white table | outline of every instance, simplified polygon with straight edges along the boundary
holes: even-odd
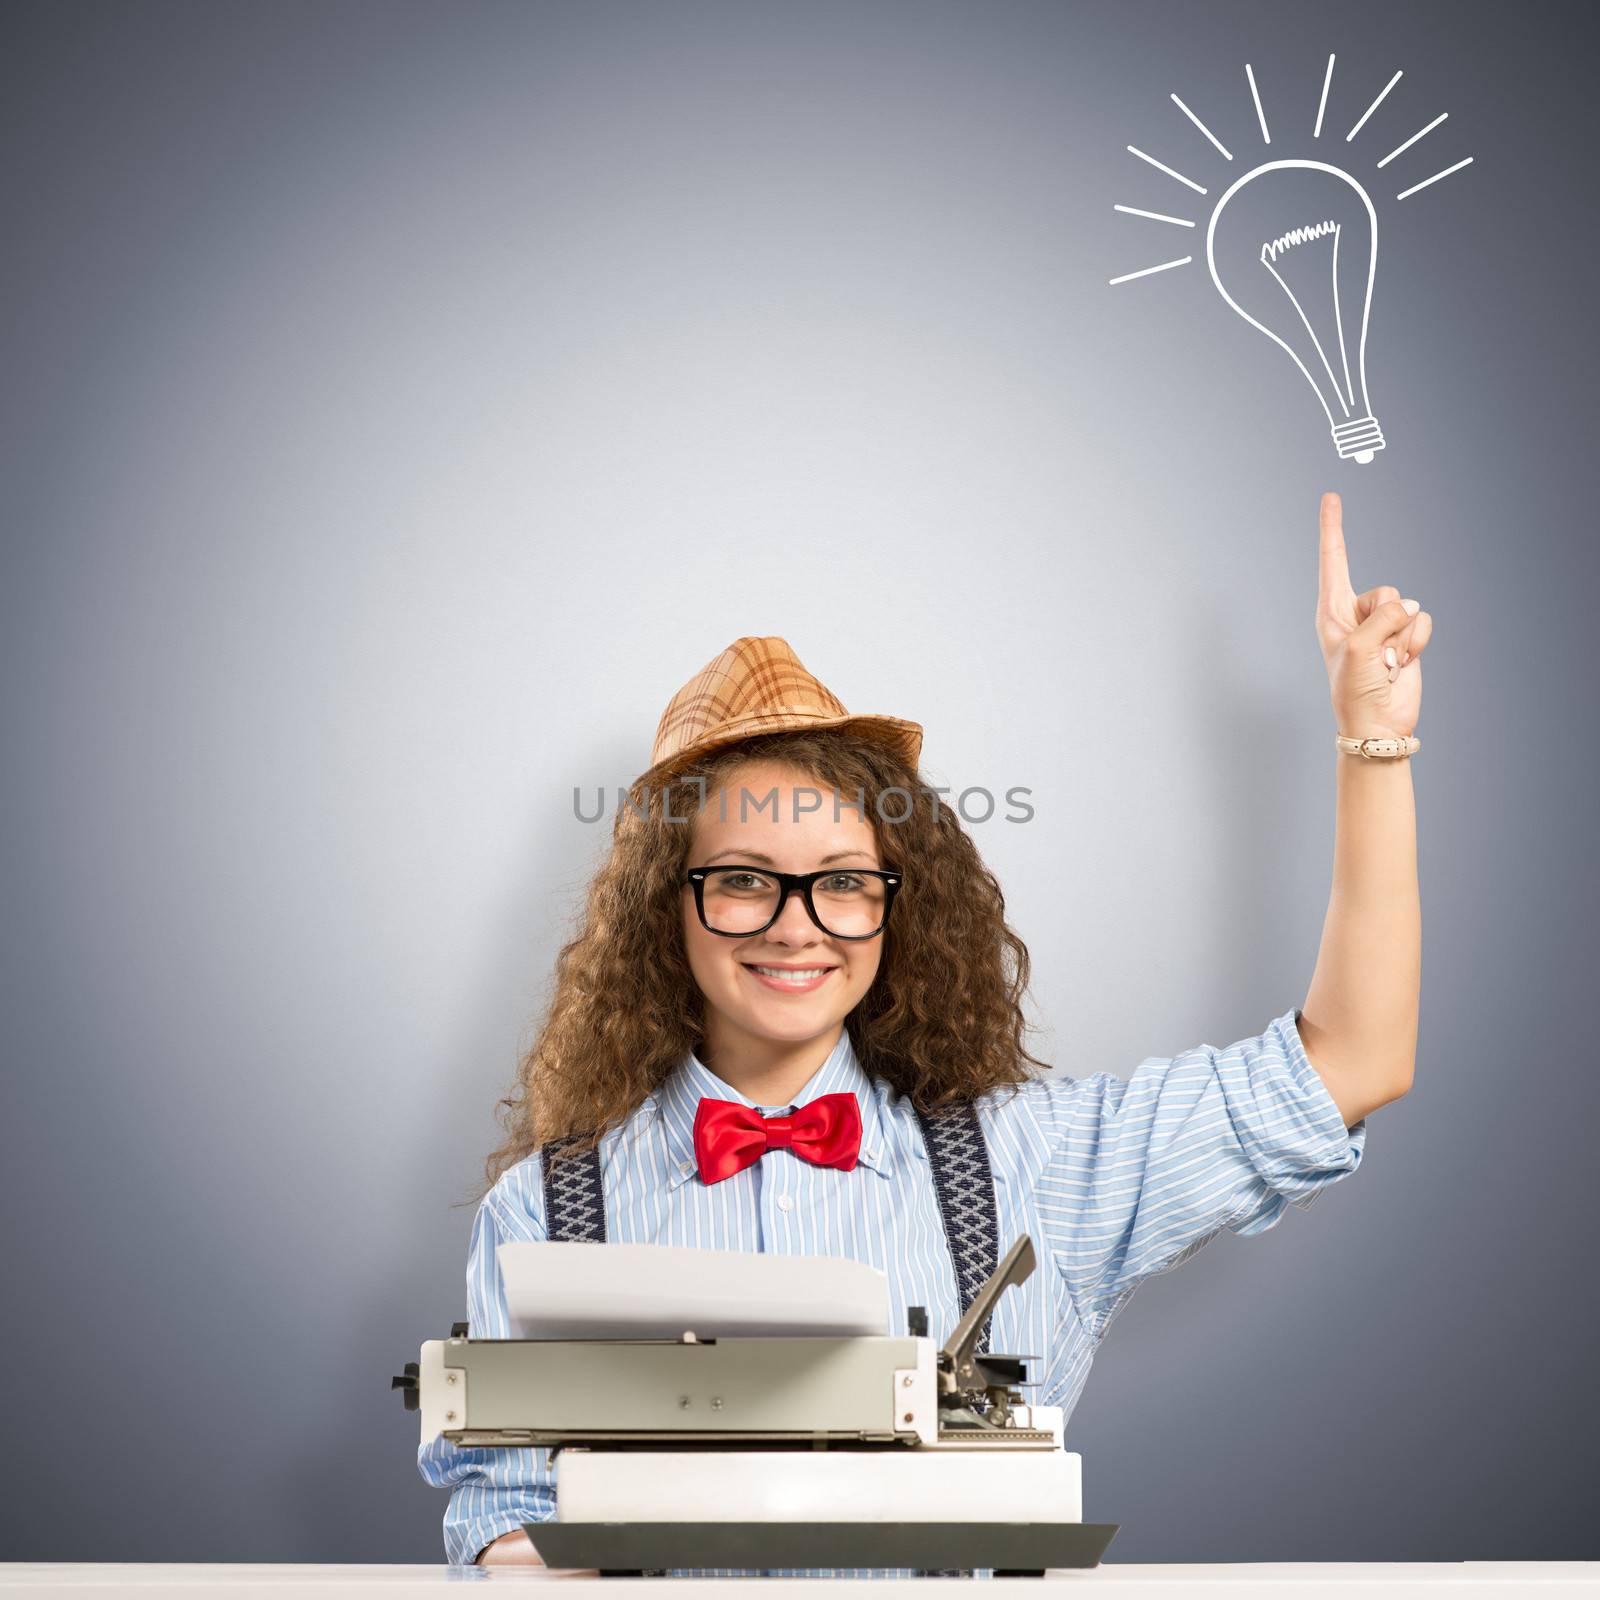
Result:
[[[174,1593],[189,1599],[214,1592],[231,1600],[340,1600],[361,1589],[382,1591],[374,1600],[431,1600],[451,1584],[541,1585],[579,1582],[633,1596],[648,1589],[656,1600],[669,1593],[679,1600],[750,1600],[767,1589],[787,1600],[856,1599],[897,1586],[950,1584],[970,1580],[682,1579],[601,1579],[531,1567],[455,1568],[445,1565],[0,1563],[0,1593],[8,1600],[156,1600],[157,1594]],[[1462,1597],[1600,1600],[1600,1563],[1505,1563],[1148,1565],[1105,1563],[1094,1569],[1050,1572],[1044,1579],[975,1580],[1021,1590],[1019,1600],[1043,1588],[1106,1591],[1111,1600],[1279,1600],[1403,1600],[1457,1600]]]

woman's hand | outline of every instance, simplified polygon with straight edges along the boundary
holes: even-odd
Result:
[[[488,1565],[544,1565],[525,1530],[519,1527],[499,1537],[480,1553],[477,1564]]]
[[[518,1528],[504,1534],[484,1549],[478,1558],[478,1565],[524,1565],[541,1567],[545,1565],[524,1529]],[[600,1577],[598,1569],[550,1569],[552,1577]]]
[[[1342,505],[1338,493],[1326,492],[1320,504],[1320,580],[1315,622],[1330,680],[1331,699],[1338,732],[1353,737],[1410,737],[1419,717],[1421,688],[1420,655],[1432,633],[1432,617],[1413,599],[1403,599],[1393,586],[1378,586],[1357,596],[1351,585],[1342,525]]]

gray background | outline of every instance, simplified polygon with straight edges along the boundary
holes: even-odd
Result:
[[[1035,959],[1039,1053],[1080,1073],[1249,1035],[1306,995],[1329,889],[1336,752],[1314,628],[1318,492],[1341,489],[1356,588],[1392,581],[1435,614],[1416,774],[1426,949],[1416,1090],[1375,1117],[1364,1170],[1260,1240],[1225,1239],[1137,1296],[1110,1336],[1072,1423],[1092,1518],[1122,1521],[1123,1560],[1597,1558],[1594,977],[1594,45],[1582,6],[1183,4],[12,4],[0,16],[5,984],[4,1256],[9,1362],[0,1559],[440,1561],[443,1495],[424,1486],[390,1374],[463,1313],[469,1195],[605,829],[574,820],[572,786],[622,783],[641,769],[666,697],[738,633],[780,632],[849,706],[921,719],[933,782],[1034,789],[1034,821],[973,825]],[[1167,99],[1176,90],[1241,158],[1262,153],[1242,64],[1254,63],[1278,154],[1307,154],[1327,52],[1339,54],[1322,142],[1360,173],[1441,109],[1451,118],[1373,182],[1382,236],[1368,376],[1391,445],[1370,468],[1338,463],[1304,379],[1190,267],[1110,288],[1108,278],[1174,255],[1175,228],[1113,213],[1113,202],[1204,217],[1129,142],[1213,183],[1228,168]],[[1397,66],[1406,74],[1355,143],[1341,135]],[[1397,189],[1469,153],[1474,165],[1398,205]]]

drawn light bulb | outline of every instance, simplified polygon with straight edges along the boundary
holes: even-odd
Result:
[[[1312,160],[1279,160],[1261,165],[1241,176],[1224,191],[1211,214],[1205,243],[1212,281],[1228,306],[1286,351],[1318,395],[1340,457],[1368,464],[1386,444],[1367,395],[1365,350],[1377,251],[1376,213],[1367,193],[1356,180],[1335,166]]]
[[[1342,168],[1311,159],[1281,159],[1257,166],[1232,183],[1215,203],[1206,233],[1206,257],[1212,280],[1225,303],[1287,353],[1318,396],[1340,457],[1369,464],[1386,444],[1366,391],[1366,344],[1377,251],[1376,211],[1366,190]],[[1128,153],[1199,196],[1210,197],[1205,183],[1130,143]],[[1166,227],[1195,230],[1199,219],[1118,202],[1113,210]],[[1375,162],[1378,172],[1413,150],[1449,117],[1441,112]],[[1237,157],[1175,92],[1169,99],[1225,163]],[[1144,280],[1193,263],[1195,252],[1110,277],[1111,286]],[[1398,69],[1350,126],[1343,143],[1350,146],[1405,74]],[[1423,192],[1473,163],[1469,155],[1395,192],[1396,203]],[[1272,145],[1272,133],[1252,63],[1243,65],[1263,145]],[[1310,138],[1321,139],[1333,84],[1335,55],[1330,52]]]

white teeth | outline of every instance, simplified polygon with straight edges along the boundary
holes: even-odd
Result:
[[[752,970],[767,976],[783,981],[796,982],[809,981],[832,969],[826,967],[814,969],[782,969],[752,965]]]

